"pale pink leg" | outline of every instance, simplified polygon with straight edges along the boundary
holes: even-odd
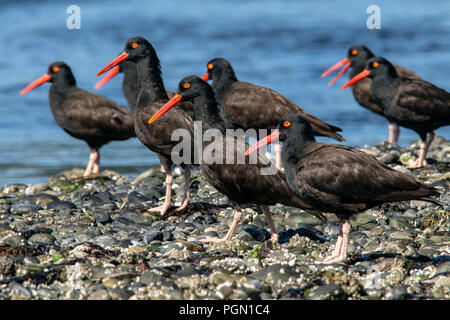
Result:
[[[208,243],[215,242],[215,243],[224,242],[230,240],[238,224],[242,217],[242,211],[238,204],[234,204],[234,216],[232,224],[229,230],[225,236],[226,237],[220,238],[210,238],[200,239],[200,241],[204,243]]]
[[[91,148],[90,151],[90,155],[88,164],[83,175],[85,177],[89,176],[92,172],[95,167],[96,160],[97,162],[99,158],[99,154],[97,149]]]
[[[393,122],[389,122],[389,136],[388,141],[389,143],[394,144],[395,142],[394,133],[395,129],[394,126],[395,126]]]
[[[158,155],[159,158],[166,174],[166,181],[165,179],[166,187],[166,191],[164,204],[161,206],[149,209],[149,211],[153,211],[160,212],[163,217],[167,211],[171,206],[171,190],[172,186],[173,178],[171,171],[171,163],[164,158]]]
[[[341,262],[345,262],[347,260],[348,242],[350,229],[351,227],[348,221],[346,220],[342,225],[342,239],[340,245],[339,255],[330,259],[326,259],[321,263],[325,264],[329,264]],[[333,256],[336,251],[337,246],[338,248],[339,237],[338,240],[336,244],[335,252],[333,252]]]
[[[181,211],[185,209],[187,206],[189,202],[190,196],[190,170],[188,166],[187,165],[184,169],[184,194],[181,206],[176,209],[177,211]]]
[[[98,151],[97,152],[97,156],[94,163],[93,168],[93,172],[94,174],[98,174],[100,170],[100,155]]]
[[[433,132],[432,131],[426,140],[426,142],[421,142],[419,157],[416,160],[412,165],[408,166],[408,168],[415,169],[413,168],[418,168],[429,165],[428,164],[426,158],[427,153],[435,137],[435,133]]]
[[[276,228],[271,215],[269,207],[265,205],[261,205],[261,208],[267,220],[269,227],[271,231],[271,240],[275,242],[278,242],[279,238]]]

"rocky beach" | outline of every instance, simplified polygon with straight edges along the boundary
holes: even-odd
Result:
[[[429,152],[432,163],[428,167],[412,171],[404,167],[418,156],[419,145],[417,140],[405,149],[385,143],[374,146],[366,146],[362,149],[397,170],[413,175],[422,182],[440,189],[443,207],[421,201],[394,203],[369,210],[352,218],[349,246],[349,261],[345,264],[322,265],[315,262],[330,254],[340,228],[336,215],[324,213],[329,221],[323,222],[301,210],[280,205],[270,207],[280,236],[280,243],[272,243],[264,215],[251,207],[244,208],[244,217],[230,242],[206,245],[199,241],[202,237],[224,236],[233,218],[233,209],[225,197],[210,186],[198,171],[194,171],[191,186],[192,201],[182,213],[172,210],[164,217],[148,210],[164,201],[164,177],[159,168],[152,168],[135,178],[120,175],[116,172],[105,170],[98,177],[90,179],[69,179],[82,173],[82,169],[73,169],[49,178],[48,182],[33,185],[9,184],[0,188],[0,299],[87,299],[91,300],[192,299],[304,299],[311,300],[334,299],[383,299],[450,299],[450,142],[437,136]],[[173,185],[173,199],[177,205],[181,202],[183,182],[178,174]]]

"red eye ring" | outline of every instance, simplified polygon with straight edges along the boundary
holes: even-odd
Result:
[[[190,83],[185,82],[183,85],[183,88],[187,89],[190,88],[191,84],[190,86]]]
[[[352,49],[350,53],[351,53],[352,56],[354,56],[358,54],[358,50],[354,49]]]
[[[285,127],[290,127],[291,126],[291,122],[287,120],[285,120],[282,125]]]
[[[131,43],[131,47],[134,48],[136,48],[140,45],[136,42],[132,42],[134,43]]]
[[[52,69],[53,72],[57,72],[61,70],[60,69],[58,66],[53,66]]]
[[[210,70],[214,67],[213,64],[211,64],[211,63],[207,65],[207,68]]]
[[[372,67],[375,68],[377,68],[379,65],[379,63],[375,61],[375,62],[372,63]]]

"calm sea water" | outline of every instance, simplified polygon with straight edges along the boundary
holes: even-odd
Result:
[[[53,1],[0,1],[0,44],[0,184],[44,182],[52,175],[62,170],[86,166],[89,151],[85,143],[70,137],[54,122],[48,106],[48,83],[22,97],[18,93],[25,85],[45,73],[49,63],[56,60],[66,61],[72,68],[79,87],[94,91],[93,87],[98,79],[96,72],[120,52],[129,37],[139,35],[151,40],[162,62],[163,75],[167,89],[175,90],[180,79],[191,74],[202,75],[205,71],[205,63],[213,57],[222,56],[232,61],[239,79],[274,88],[323,120],[343,128],[347,144],[353,146],[376,143],[387,138],[387,121],[358,106],[354,100],[350,90],[343,91],[339,88],[348,79],[347,75],[332,87],[326,87],[331,78],[321,79],[320,74],[330,66],[344,57],[350,44],[364,43],[376,53],[413,70],[423,78],[450,91],[450,1],[366,1],[362,0],[318,1],[279,0],[275,1],[251,0],[203,1],[199,0],[181,1],[160,0],[144,1]],[[101,149],[103,167],[133,176],[158,163],[157,157],[135,139],[123,142],[112,142]],[[126,106],[121,89],[121,75],[97,92]],[[381,8],[381,30],[370,30],[366,28],[367,6],[376,3]],[[67,6],[77,4],[81,9],[81,30],[68,30],[66,26]],[[399,144],[406,145],[418,137],[414,132],[403,128]],[[436,133],[450,139],[450,127],[438,129]]]

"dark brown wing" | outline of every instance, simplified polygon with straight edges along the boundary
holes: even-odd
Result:
[[[137,135],[140,141],[151,150],[157,153],[161,154],[170,159],[173,148],[181,142],[185,141],[192,151],[194,146],[193,133],[194,124],[192,119],[182,109],[177,106],[171,109],[162,117],[151,124],[148,124],[148,120],[164,105],[164,101],[156,102],[143,107],[138,107],[135,114],[135,127]],[[183,138],[179,138],[175,137],[178,132],[181,136],[192,139],[189,141]],[[192,156],[190,162],[194,163]],[[179,104],[181,105],[185,103],[184,102]]]
[[[450,124],[450,93],[426,81],[407,78],[399,78],[399,85],[392,104],[396,108],[391,108],[390,113],[393,117],[401,119],[405,123],[414,123],[418,128],[422,126],[426,127],[432,130],[441,126]]]
[[[310,122],[316,135],[325,136],[341,141],[345,140],[340,135],[335,132],[343,130],[328,124],[315,117],[299,107],[294,103],[280,94],[270,89],[245,82],[238,81],[232,85],[230,89],[225,95],[222,102],[222,110],[227,122],[235,128],[271,129],[276,128],[280,119],[285,115],[291,113],[297,113]]]
[[[77,88],[72,88],[66,95],[64,101],[57,110],[55,117],[59,125],[65,130],[74,136],[86,139],[97,139],[101,141],[120,140],[124,140],[136,136],[135,134],[132,116],[127,109],[112,101],[102,96]]]
[[[300,155],[300,160],[293,172],[287,171],[288,178],[292,186],[300,196],[319,209],[347,216],[386,202],[391,202],[418,199],[430,201],[426,198],[440,194],[434,188],[428,187],[418,182],[410,176],[394,170],[378,161],[373,157],[359,150],[343,146],[314,143],[305,148]]]
[[[394,67],[396,71],[400,77],[405,77],[415,79],[421,79],[417,74],[410,70],[398,65],[394,65]]]
[[[271,165],[271,161],[259,153],[254,153],[252,158],[243,156],[245,151],[249,146],[244,141],[228,136],[225,139],[222,135],[222,139],[206,145],[204,149],[204,156],[201,169],[208,182],[220,192],[224,194],[232,201],[242,204],[255,204],[272,205],[279,203],[303,209],[321,218],[324,218],[316,210],[293,193],[288,184],[283,174],[272,165],[272,170],[268,170]],[[217,158],[213,150],[222,150],[223,147],[225,151]],[[222,164],[217,161],[212,160],[223,159]]]

